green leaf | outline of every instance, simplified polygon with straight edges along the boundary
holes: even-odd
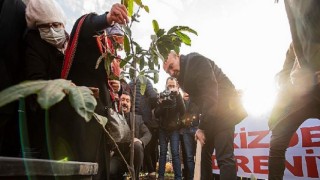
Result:
[[[144,73],[159,73],[159,71],[157,70],[149,70]]]
[[[154,62],[150,59],[148,57],[148,65],[149,69],[153,70],[154,68]]]
[[[138,6],[143,7],[145,5],[143,5],[141,0],[134,0],[134,1]]]
[[[73,106],[77,113],[81,116],[88,122],[90,121],[93,115],[97,102],[93,95],[92,91],[87,87],[83,86],[75,86],[71,88],[69,92],[69,99],[71,106]]]
[[[95,66],[95,69],[98,69],[99,66],[103,59],[104,59],[106,55],[104,52],[98,59]]]
[[[104,127],[105,127],[108,121],[108,118],[100,115],[96,113],[93,113],[93,115],[98,122],[99,123]]]
[[[135,69],[134,68],[130,68],[129,71],[130,80],[131,79],[133,79],[135,75],[134,76],[135,72]]]
[[[127,56],[131,53],[130,50],[130,44],[129,39],[126,34],[124,37],[124,50]]]
[[[181,32],[177,31],[176,33],[182,41],[183,43],[190,46],[191,44],[191,39],[189,38],[190,37],[185,34]]]
[[[156,32],[157,37],[160,37],[164,35],[166,31],[163,29],[159,29],[157,33]]]
[[[153,79],[155,84],[159,82],[159,73],[154,73],[154,79]]]
[[[167,34],[171,34],[176,32],[177,31],[181,31],[179,32],[184,31],[195,34],[196,35],[198,35],[196,31],[187,26],[175,26],[173,27],[169,30]]]
[[[62,90],[68,90],[73,86],[70,81],[63,79],[57,79],[55,80],[49,81],[47,85],[43,88],[41,90],[38,94],[37,100],[40,105],[43,109],[48,109],[53,105],[61,101],[66,95],[64,91]]]
[[[147,81],[147,80],[146,76],[142,75],[139,75],[137,78],[139,79],[140,85],[140,91],[141,95],[144,95],[146,89]]]
[[[150,12],[149,7],[148,6],[144,6],[145,11],[148,13]]]
[[[153,28],[155,33],[156,33],[156,35],[159,30],[159,26],[157,21],[155,20],[152,21]]]
[[[132,33],[130,28],[128,27],[130,26],[122,26],[124,31],[127,36],[131,37]]]
[[[38,92],[44,87],[48,84],[48,81],[42,80],[37,80],[33,81],[26,81],[10,87],[1,91],[0,94],[0,107],[19,99],[19,98],[23,98],[29,95],[34,94]]]
[[[154,52],[164,63],[165,60],[163,56],[156,50],[154,50]]]
[[[141,72],[143,70],[145,65],[145,61],[144,56],[141,56],[139,59],[139,68]]]
[[[125,57],[125,59],[123,59],[120,63],[120,67],[122,68],[132,59],[132,55],[127,55],[129,56]]]
[[[142,48],[137,42],[133,41],[132,42],[135,46],[136,52],[135,50],[136,54],[139,54],[144,51],[143,50]]]
[[[133,9],[134,11],[133,6],[134,8],[133,4],[134,6],[134,1],[132,0],[128,0],[128,8],[127,6],[128,15],[130,18],[133,14]]]

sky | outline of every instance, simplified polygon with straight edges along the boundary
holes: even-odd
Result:
[[[156,18],[160,27],[167,30],[173,26],[178,25],[188,26],[198,32],[198,36],[190,35],[192,42],[191,47],[183,45],[180,52],[182,54],[187,54],[191,52],[197,52],[209,58],[215,62],[231,80],[237,88],[242,90],[244,95],[243,102],[246,108],[250,114],[258,114],[269,112],[276,96],[277,87],[275,81],[275,74],[280,71],[285,58],[286,51],[291,40],[290,31],[283,1],[276,3],[272,0],[165,0],[141,0],[145,5],[149,6],[150,14],[140,10],[140,22],[133,24],[132,30],[134,39],[143,46],[147,47],[151,41],[150,36],[153,32],[152,25],[152,20]],[[103,13],[109,10],[112,4],[120,1],[111,0],[107,1],[103,0],[57,0],[62,6],[68,17],[67,27],[67,31],[70,31],[75,20],[81,15],[88,12],[92,12]],[[154,85],[159,91],[164,91],[165,80],[168,76],[161,68],[160,75],[160,82]]]

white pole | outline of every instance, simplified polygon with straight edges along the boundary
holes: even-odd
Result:
[[[195,164],[194,179],[195,180],[200,180],[201,178],[201,156],[202,146],[199,140],[197,140],[196,155]]]

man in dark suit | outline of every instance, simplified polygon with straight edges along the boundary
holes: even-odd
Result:
[[[143,161],[144,155],[144,148],[149,142],[151,138],[151,134],[149,130],[143,121],[141,115],[135,115],[135,126],[134,149],[134,159],[135,179],[139,179],[139,173],[141,169]],[[115,149],[115,152],[111,158],[110,169],[110,178],[116,180],[124,179],[123,175],[128,170],[125,163],[118,152]],[[131,108],[131,99],[130,95],[127,91],[123,91],[120,97],[120,112],[123,111],[125,115],[129,127],[131,123],[129,122],[133,120],[133,112],[130,112]],[[118,145],[120,150],[128,162],[130,158],[130,143],[123,143]]]
[[[212,176],[212,154],[214,149],[220,171],[220,178],[229,180],[233,179],[237,179],[236,165],[234,157],[234,147],[233,149],[234,131],[235,125],[245,118],[247,114],[242,105],[236,89],[232,82],[214,62],[207,58],[197,53],[191,53],[187,55],[178,55],[175,51],[171,51],[163,65],[164,70],[171,76],[176,77],[182,89],[189,94],[191,102],[195,103],[200,109],[201,117],[198,130],[196,132],[196,137],[201,143],[203,145],[201,155],[201,179],[210,180]]]

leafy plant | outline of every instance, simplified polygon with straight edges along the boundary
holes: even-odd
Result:
[[[147,78],[151,79],[156,84],[159,80],[159,74],[160,66],[159,59],[161,59],[163,63],[171,50],[175,50],[179,54],[182,43],[186,45],[191,45],[191,38],[184,32],[191,33],[197,35],[197,32],[190,28],[186,26],[175,26],[171,28],[167,31],[160,28],[158,23],[155,19],[152,22],[153,29],[155,34],[151,35],[151,42],[148,49],[143,49],[141,45],[133,39],[132,34],[131,28],[133,23],[135,22],[139,23],[139,16],[140,9],[144,9],[145,11],[149,13],[149,7],[145,5],[139,0],[122,0],[121,2],[126,6],[128,10],[129,16],[131,16],[131,20],[130,24],[123,26],[124,34],[124,49],[126,56],[121,62],[120,67],[128,70],[123,72],[123,76],[127,78],[132,80],[134,85],[133,90],[133,98],[132,109],[136,109],[135,108],[136,82],[138,78],[140,82],[140,93],[143,95],[146,89]],[[135,147],[131,146],[130,151],[130,166],[128,166],[132,179],[134,180],[133,158],[134,156],[134,148]],[[134,144],[134,137],[135,133],[133,128],[131,133],[132,137],[131,144]],[[134,2],[138,7],[137,12],[133,14],[134,6]],[[111,62],[112,59],[117,56],[115,51],[115,54],[111,55],[109,61]],[[131,126],[134,127],[135,121],[135,113],[133,119]],[[108,73],[108,68],[106,68],[106,69]]]
[[[93,112],[97,104],[96,100],[93,95],[92,91],[88,87],[82,86],[76,86],[70,81],[63,79],[57,79],[55,80],[44,80],[26,81],[16,85],[10,87],[0,92],[0,107],[1,107],[9,103],[26,97],[32,94],[37,94],[37,101],[43,109],[48,110],[52,106],[59,102],[68,94],[69,101],[71,105],[76,111],[79,115],[83,117],[86,121],[90,121],[93,115],[101,117]],[[101,120],[106,121],[106,119],[98,118]]]

